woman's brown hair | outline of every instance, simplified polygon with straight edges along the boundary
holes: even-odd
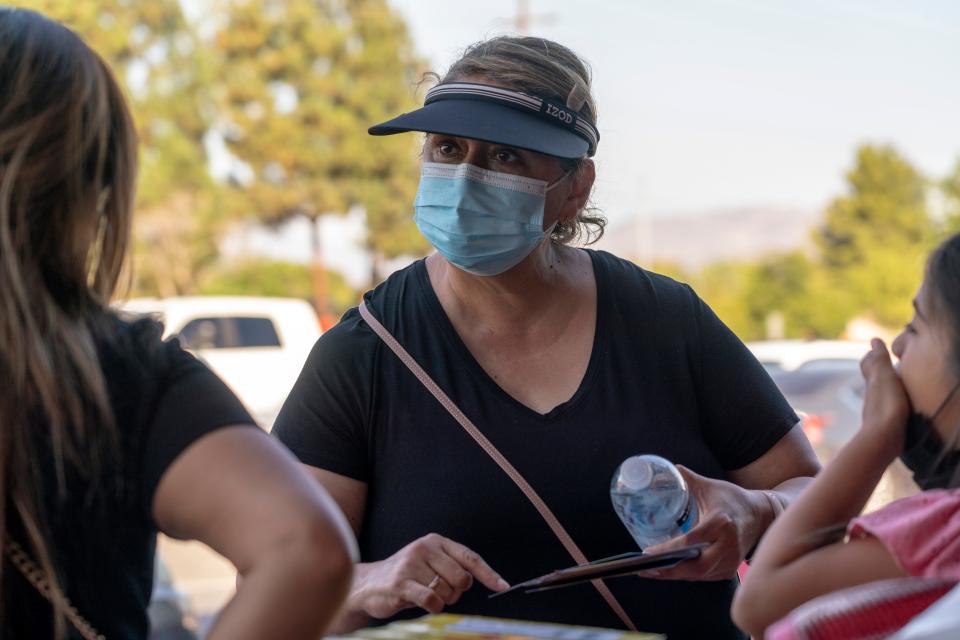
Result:
[[[40,490],[43,475],[51,472],[41,461],[52,460],[58,493],[65,494],[68,468],[94,483],[99,471],[116,452],[116,431],[95,344],[110,316],[106,308],[120,280],[129,240],[137,164],[135,130],[121,90],[104,61],[67,28],[29,10],[0,8],[0,382],[0,481],[3,485],[0,538],[7,545],[12,516],[25,539],[19,540],[46,571],[53,585],[58,637],[63,633],[63,599],[49,546]]]

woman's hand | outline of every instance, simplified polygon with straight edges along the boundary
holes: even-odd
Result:
[[[891,362],[891,358],[883,341],[875,338],[871,343],[871,350],[866,354],[861,362],[861,370],[867,383],[864,400],[862,434],[871,437],[875,437],[890,444],[889,458],[891,460],[901,453],[905,435],[905,429],[910,410],[909,400],[902,382]]]
[[[656,553],[700,543],[710,544],[697,559],[686,561],[673,568],[639,573],[643,577],[676,580],[711,581],[725,580],[734,576],[743,560],[772,521],[777,509],[776,498],[761,491],[751,491],[729,482],[704,477],[678,464],[678,469],[684,477],[692,494],[698,503],[700,515],[698,524],[687,534],[643,550],[649,553]]]
[[[440,613],[445,606],[455,604],[464,592],[472,587],[474,578],[490,590],[498,592],[510,587],[480,556],[465,546],[436,534],[429,534],[411,543],[386,560],[357,566],[355,582],[348,601],[348,608],[362,611],[371,618],[384,619],[408,608],[419,607],[431,613]]]

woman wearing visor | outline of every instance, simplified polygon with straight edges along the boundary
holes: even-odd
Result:
[[[728,615],[739,565],[774,518],[819,468],[790,408],[757,361],[690,288],[603,252],[576,248],[571,244],[602,232],[603,221],[587,208],[595,176],[593,157],[599,140],[586,65],[565,47],[542,39],[503,37],[473,45],[428,94],[423,108],[371,128],[374,135],[425,131],[421,185],[414,204],[416,224],[437,252],[390,276],[319,340],[273,429],[337,500],[359,535],[362,559],[340,627],[346,629],[439,611],[666,632],[670,638],[740,638]],[[653,452],[682,465],[702,511],[699,525],[674,544],[710,543],[702,557],[656,575],[620,579],[529,595],[513,594],[489,600],[490,592],[555,569],[637,549],[609,503],[609,479],[624,457]]]

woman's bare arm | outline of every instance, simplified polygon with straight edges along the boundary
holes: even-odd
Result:
[[[237,592],[219,616],[208,637],[236,639],[274,637],[316,639],[332,621],[348,591],[356,545],[346,521],[329,495],[303,471],[291,454],[267,434],[248,426],[222,428],[197,440],[178,457],[161,478],[154,497],[153,514],[159,529],[174,537],[200,540],[231,561],[243,577]]]

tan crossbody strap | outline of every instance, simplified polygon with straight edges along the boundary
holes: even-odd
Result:
[[[105,640],[104,636],[98,633],[92,626],[77,610],[66,596],[55,594],[44,570],[34,562],[24,549],[15,541],[10,539],[9,535],[5,535],[3,543],[3,553],[25,578],[44,598],[53,604],[57,598],[62,602],[65,616],[85,640]]]
[[[588,563],[587,559],[547,505],[514,467],[476,427],[391,334],[372,314],[362,301],[359,307],[360,315],[366,322],[418,379],[479,445],[515,483],[533,505],[577,564]],[[634,624],[602,580],[593,580],[592,583],[611,608],[629,630],[636,631]]]

